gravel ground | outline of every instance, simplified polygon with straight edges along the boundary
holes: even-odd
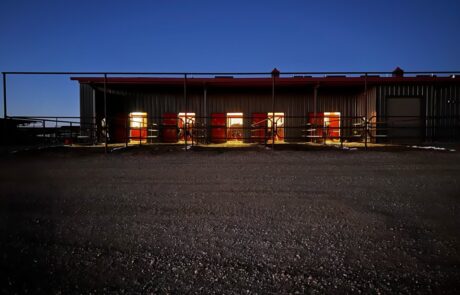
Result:
[[[22,154],[0,158],[0,234],[1,293],[41,293],[234,293],[385,293],[460,293],[460,153],[431,151],[368,152],[356,151],[189,151],[148,151],[136,149],[108,154],[59,151]]]

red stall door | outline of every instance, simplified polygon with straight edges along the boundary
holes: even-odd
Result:
[[[326,134],[326,139],[339,140],[340,138],[340,112],[325,112],[324,115],[324,126]]]
[[[129,124],[130,130],[130,142],[133,143],[143,142],[144,144],[147,140],[147,113],[143,112],[133,112],[129,114],[130,126]]]
[[[313,141],[319,138],[319,139],[323,138],[324,115],[324,113],[316,113],[310,112],[308,115],[307,138]]]
[[[165,113],[163,114],[162,123],[162,132],[161,130],[162,138],[163,142],[168,143],[174,143],[178,141],[178,118],[176,113]]]
[[[264,143],[266,138],[267,124],[267,117],[268,119],[267,113],[253,113],[252,115],[251,130],[251,137],[254,142],[260,143]]]
[[[226,142],[226,114],[224,113],[212,113],[211,116],[211,142],[216,143],[222,143]]]

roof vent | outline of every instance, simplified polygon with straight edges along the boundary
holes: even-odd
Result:
[[[403,77],[404,75],[404,70],[403,70],[399,67],[397,67],[392,73],[392,77]]]
[[[279,77],[280,75],[280,71],[276,68],[274,68],[271,73],[272,75],[272,77]]]
[[[232,79],[235,77],[231,76],[215,76],[216,79]]]

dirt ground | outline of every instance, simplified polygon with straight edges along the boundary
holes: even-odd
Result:
[[[209,151],[141,150],[131,149],[105,154],[60,150],[23,153],[0,158],[0,264],[2,271],[0,292],[41,293],[234,293],[384,293],[460,293],[460,152],[436,151],[268,151]]]

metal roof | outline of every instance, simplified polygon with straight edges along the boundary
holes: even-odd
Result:
[[[297,76],[293,77],[284,77],[276,78],[276,86],[301,86],[314,85],[337,86],[355,86],[367,84],[373,85],[417,83],[424,84],[445,84],[460,83],[460,76],[439,77],[435,76],[392,77],[368,76],[353,77],[339,76],[311,77],[300,77]],[[205,85],[209,86],[230,87],[268,87],[272,85],[273,78],[240,78],[226,77],[204,78],[195,78],[191,77],[186,79],[187,86],[201,86]],[[153,77],[110,77],[106,79],[107,84],[126,84],[145,85],[168,86],[184,86],[185,78]],[[103,84],[105,79],[101,77],[71,77],[71,79],[83,84]]]

